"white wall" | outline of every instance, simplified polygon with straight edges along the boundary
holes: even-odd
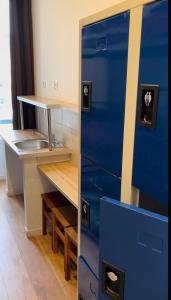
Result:
[[[5,150],[4,143],[0,135],[0,180],[4,180],[6,177],[6,170],[5,155]],[[0,124],[0,134],[1,132],[1,131],[5,125],[5,128],[10,128],[8,129],[12,128],[12,124]]]
[[[78,113],[71,111],[70,111],[63,109],[56,109],[52,110],[52,132],[58,140],[63,142],[65,146],[66,146],[72,149],[72,159],[73,163],[77,164],[78,154]],[[37,113],[37,117],[38,129],[42,132],[46,134],[47,134],[47,121],[46,123],[47,118],[46,114],[43,113],[42,110],[38,110]]]
[[[78,89],[79,80],[78,76],[79,48],[79,19],[87,16],[121,2],[121,0],[32,0],[33,25],[34,43],[35,84],[36,88],[36,94],[47,97],[56,98],[63,100],[71,101],[77,104],[79,100]],[[60,110],[53,115],[53,127],[57,131],[57,135],[62,134],[65,142],[73,149],[73,156],[75,161],[77,154],[77,134],[77,121],[78,117],[77,114],[67,112],[67,111]],[[43,114],[39,112],[38,115],[38,125],[40,130],[44,130]],[[54,90],[54,81],[58,82],[58,88]],[[46,87],[43,87],[44,80],[46,83]]]

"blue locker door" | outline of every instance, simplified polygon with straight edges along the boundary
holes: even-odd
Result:
[[[100,285],[99,289],[100,293],[100,300],[108,300],[112,299],[117,300],[168,300],[168,218],[148,211],[124,204],[109,198],[103,198],[101,202],[100,225]]]
[[[78,288],[79,300],[98,300],[98,280],[94,274],[92,272],[89,267],[86,263],[82,258],[79,258],[78,274],[79,278],[78,283]]]
[[[120,193],[121,181],[116,177],[109,174],[90,161],[82,157],[81,182],[81,226],[80,249],[80,253],[81,257],[85,260],[89,267],[98,279],[99,275],[99,231],[100,223],[99,219],[100,215],[100,201],[103,196],[113,197],[118,200],[120,199]],[[84,205],[86,208],[87,214],[85,214],[84,209]]]
[[[167,208],[168,200],[168,0],[162,0],[144,7],[142,29],[141,49],[139,79],[139,91],[137,103],[137,115],[135,137],[134,152],[133,175],[132,181],[134,186],[141,190],[145,194],[163,205],[163,207]],[[156,105],[156,121],[154,122],[154,126],[145,126],[140,122],[141,110],[140,112],[141,102],[141,84],[146,85],[159,85],[159,93]]]
[[[103,168],[117,176],[121,176],[122,154],[123,133],[124,123],[125,95],[127,67],[128,37],[129,29],[129,12],[110,18],[88,26],[84,27],[82,31],[82,81],[90,81],[92,84],[92,96],[90,100],[90,111],[82,111],[81,118],[81,153],[89,159],[100,165]]]

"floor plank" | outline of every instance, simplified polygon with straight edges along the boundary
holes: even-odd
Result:
[[[0,274],[0,299],[7,300],[9,300],[6,287],[5,284],[5,283],[2,276],[1,277],[1,272]]]
[[[61,253],[57,254],[54,254],[51,249],[51,239],[50,235],[44,236],[40,236],[28,239],[25,234],[24,229],[24,216],[23,197],[19,196],[15,197],[6,197],[5,184],[0,181],[0,299],[7,300],[68,300],[70,299],[75,300],[77,291],[76,285],[75,272],[73,272],[71,281],[66,282],[64,278],[63,263],[63,257]]]
[[[6,219],[6,217],[1,211],[0,216],[0,256],[1,260],[0,265],[0,272],[3,279],[4,285],[6,289],[8,297],[10,300],[14,299],[18,300],[29,299],[37,299],[36,294],[35,294],[31,283],[28,276],[27,271],[23,262],[21,255]]]

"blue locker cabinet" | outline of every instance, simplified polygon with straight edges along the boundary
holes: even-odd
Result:
[[[82,101],[81,124],[81,209],[81,230],[79,280],[80,290],[84,281],[83,272],[84,267],[87,266],[87,273],[98,280],[99,276],[99,229],[100,199],[104,196],[113,197],[120,201],[122,154],[124,119],[126,81],[128,44],[129,22],[129,11],[122,14],[85,27],[82,31]],[[82,295],[83,300],[85,295]]]
[[[79,274],[79,278],[80,278],[78,282],[79,288],[78,295],[79,293],[79,300],[95,300],[99,299],[98,296],[98,281],[96,277],[92,272],[89,267],[81,257],[79,260],[79,268],[78,272]]]
[[[99,261],[99,231],[100,199],[104,196],[113,197],[118,200],[120,200],[122,158],[123,135],[124,121],[125,99],[127,64],[128,45],[129,23],[129,12],[124,13],[91,25],[84,27],[82,31],[82,101],[81,124],[81,227],[80,250],[79,273],[79,298],[85,300],[98,299]]]
[[[140,190],[140,196],[144,195],[153,203],[144,209],[120,203],[121,180],[122,156],[127,62],[129,23],[129,12],[124,13],[91,25],[84,27],[82,33],[82,102],[81,125],[81,235],[78,282],[79,286],[79,300],[105,300],[109,299],[118,300],[168,300],[168,218],[161,213],[167,211],[168,197],[168,51],[168,0],[162,0],[144,6],[143,14],[139,77],[139,86],[137,100],[137,112],[134,149],[132,184]],[[154,213],[160,205],[160,214]]]
[[[140,59],[139,82],[139,87],[137,105],[137,113],[135,137],[133,172],[132,184],[149,197],[160,204],[167,209],[168,199],[168,0],[162,0],[144,7],[142,29],[141,50]],[[148,102],[149,91],[151,100],[150,105]],[[143,121],[145,117],[146,122]]]
[[[163,0],[144,6],[143,13],[141,48],[139,76],[139,87],[137,105],[137,113],[135,137],[134,152],[133,175],[132,184],[140,190],[140,194],[151,200],[151,212],[147,203],[148,210],[131,206],[109,198],[104,197],[100,202],[100,265],[99,300],[106,300],[110,299],[117,300],[168,300],[168,218],[161,213],[157,214],[153,212],[160,205],[160,211],[167,211],[168,199],[168,70],[167,66],[168,60],[168,1]]]
[[[88,160],[83,158],[82,160],[81,179],[81,201],[82,205],[81,210],[81,228],[80,247],[80,251],[81,255],[98,279],[99,273],[99,231],[100,223],[99,219],[100,211],[100,199],[104,196],[114,197],[119,200],[120,198],[120,193],[121,181],[117,177],[110,174],[105,171],[98,166]]]
[[[106,170],[119,177],[121,176],[122,158],[123,131],[124,127],[125,94],[126,86],[127,62],[129,23],[129,13],[125,13],[94,24],[84,27],[82,31],[82,102],[81,125],[81,155],[86,157],[94,162]]]

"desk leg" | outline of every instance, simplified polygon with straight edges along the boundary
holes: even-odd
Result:
[[[55,189],[54,188],[49,181],[48,182],[39,171],[37,167],[37,162],[36,158],[28,158],[23,160],[23,175],[24,197],[25,219],[25,230],[27,234],[27,236],[33,236],[37,235],[42,234],[42,203],[41,194],[47,192],[53,191]]]

